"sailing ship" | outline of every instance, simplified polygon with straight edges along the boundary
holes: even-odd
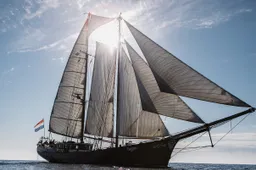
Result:
[[[210,133],[211,129],[239,117],[255,111],[253,107],[228,92],[183,62],[156,43],[120,16],[116,18],[110,18],[94,15],[89,13],[86,21],[81,30],[68,59],[57,93],[50,118],[49,132],[65,136],[71,139],[77,139],[77,142],[71,141],[55,142],[51,141],[46,143],[41,141],[37,144],[37,151],[39,155],[50,162],[59,163],[70,163],[108,165],[139,167],[166,167],[170,159],[174,148],[180,140],[205,132]],[[118,47],[114,50],[110,50],[109,46],[99,42],[96,43],[96,51],[94,56],[94,63],[91,81],[91,89],[86,88],[88,83],[88,67],[89,59],[88,47],[89,43],[88,39],[92,32],[101,26],[117,19],[119,26],[119,38]],[[208,123],[204,122],[183,100],[180,96],[221,104],[246,108],[245,111]],[[171,135],[168,131],[160,116],[164,116],[189,122],[198,123],[197,127]],[[144,58],[125,40],[121,41],[121,23],[125,23],[141,50]],[[129,142],[123,145],[120,140],[125,139],[141,139],[136,143]],[[104,142],[110,142],[109,146],[104,146]],[[87,93],[89,97],[86,99]]]

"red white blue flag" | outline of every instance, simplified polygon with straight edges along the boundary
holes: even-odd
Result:
[[[43,119],[37,123],[34,127],[35,128],[35,132],[36,132],[44,128],[44,119]]]

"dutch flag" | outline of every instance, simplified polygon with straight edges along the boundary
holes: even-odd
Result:
[[[35,132],[36,132],[44,128],[44,119],[43,119],[37,123],[34,127],[35,128]]]

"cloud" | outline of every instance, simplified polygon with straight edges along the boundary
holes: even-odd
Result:
[[[2,72],[2,76],[6,75],[14,71],[16,69],[13,67],[11,68],[6,70]]]
[[[235,1],[232,3],[225,3],[223,4],[219,1],[212,1],[211,3],[204,1],[198,0],[196,1],[188,0],[186,1],[173,1],[168,8],[170,8],[168,12],[163,13],[160,18],[161,22],[156,26],[156,29],[160,29],[169,27],[176,28],[184,27],[185,28],[196,29],[211,28],[220,24],[228,21],[232,18],[240,14],[253,12],[251,8],[245,8],[241,5],[235,3],[239,3]],[[164,12],[168,9],[163,9]]]
[[[36,48],[26,48],[18,49],[14,51],[9,51],[8,54],[13,53],[21,53],[32,52],[36,52],[46,50],[48,50],[56,47],[56,50],[65,50],[67,48],[64,44],[64,43],[68,43],[73,42],[70,40],[74,40],[76,37],[77,39],[78,33],[73,33],[75,34],[72,34],[62,39],[40,47]]]
[[[179,153],[179,150],[187,145],[194,140],[198,136],[195,136],[179,142],[173,152],[171,161],[174,162],[204,162],[206,163],[210,161],[212,163],[235,163],[239,164],[242,163],[246,163],[255,164],[256,159],[256,142],[255,144],[256,137],[256,133],[250,132],[252,133],[235,133],[229,134],[224,138],[213,148],[209,147],[203,148],[195,148],[201,146],[210,146],[210,141],[209,137],[207,133],[204,135],[194,143],[188,146],[192,148],[185,149]],[[213,142],[214,143],[226,133],[218,133],[216,134],[212,134]],[[177,153],[179,154],[174,154]]]
[[[239,14],[252,12],[252,9],[241,5],[234,8],[228,8],[225,11],[225,7],[230,5],[223,5],[223,7],[219,4],[220,2],[206,2],[202,0],[193,1],[195,0],[173,1],[166,0],[152,1],[137,1],[133,0],[129,1],[120,1],[117,3],[107,0],[102,0],[99,2],[77,0],[72,2],[65,0],[39,0],[35,1],[29,0],[25,0],[23,6],[25,14],[21,15],[22,18],[16,23],[8,26],[14,29],[20,28],[20,24],[25,32],[18,40],[15,40],[11,49],[17,49],[15,50],[9,50],[9,53],[18,52],[22,53],[29,52],[36,52],[56,48],[56,50],[62,50],[65,48],[63,43],[61,47],[60,41],[49,43],[49,35],[53,34],[53,29],[66,28],[60,30],[61,34],[56,35],[57,38],[63,35],[68,35],[72,32],[75,32],[73,27],[79,27],[84,19],[84,15],[81,15],[81,11],[86,12],[90,11],[95,14],[107,16],[117,16],[120,11],[122,11],[122,16],[131,23],[139,28],[144,27],[143,31],[153,33],[152,29],[157,30],[168,28],[176,29],[181,27],[193,29],[211,28],[227,21],[231,18]],[[47,20],[44,18],[38,18],[43,14],[51,9],[55,9],[61,6],[62,10],[67,12],[61,14],[58,10],[57,20],[53,14],[52,20]],[[34,27],[32,19],[36,19],[45,24],[42,24],[38,27]],[[7,11],[10,14],[15,13],[19,10],[13,8]],[[0,28],[0,32],[7,32],[8,30],[7,26]],[[9,21],[6,17],[3,22]],[[45,25],[51,25],[51,28],[47,26]]]
[[[232,150],[237,151],[254,149],[256,152],[256,142],[255,144],[256,138],[256,133],[250,132],[252,133],[230,133],[221,140],[216,146],[218,149],[225,150]],[[203,146],[210,145],[210,140],[208,135],[207,133],[199,139],[188,147]],[[196,137],[190,139],[184,140],[178,143],[177,148],[182,148],[189,144],[193,139],[196,139]],[[227,133],[218,133],[216,134],[212,134],[213,143],[215,143],[225,135]]]
[[[90,0],[77,0],[77,4],[79,9],[82,9],[86,3],[90,2]]]
[[[24,11],[25,9],[26,13],[24,16],[24,20],[25,19],[29,20],[35,18],[35,17],[39,17],[48,10],[51,9],[57,8],[60,5],[59,0],[50,0],[36,1],[37,5],[39,5],[39,7],[34,11],[36,12],[32,12],[32,8],[35,8],[34,2],[33,2],[30,0],[26,0],[27,5],[24,6]]]
[[[80,17],[75,17],[73,18],[68,19],[62,22],[66,23],[75,22],[80,20],[82,18]]]
[[[40,30],[42,29],[36,29],[29,26],[26,26],[23,33],[18,37],[15,37],[13,41],[8,44],[9,46],[9,50],[7,53],[9,54],[20,50],[31,49],[37,45],[37,44],[41,44],[47,37],[45,33]],[[14,49],[16,50],[13,50]]]
[[[3,87],[7,86],[7,85],[12,83],[12,81],[8,80],[9,77],[7,76],[15,70],[15,69],[16,68],[12,67],[8,69],[3,71],[0,76],[0,88],[1,86],[0,91],[3,90]]]
[[[64,61],[68,58],[64,57],[52,57],[53,62],[54,61],[59,60],[62,62],[60,63],[64,63]]]

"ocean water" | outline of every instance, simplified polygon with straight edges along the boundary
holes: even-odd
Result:
[[[139,169],[146,170],[150,168],[138,168],[118,167],[109,167],[103,166],[87,165],[83,165],[61,164],[54,164],[46,162],[38,161],[20,161],[4,160],[0,160],[0,170],[92,170],[96,169],[103,170],[141,170]],[[158,169],[177,170],[256,170],[256,165],[245,165],[223,164],[202,164],[182,163],[170,163],[168,168],[160,168]]]

